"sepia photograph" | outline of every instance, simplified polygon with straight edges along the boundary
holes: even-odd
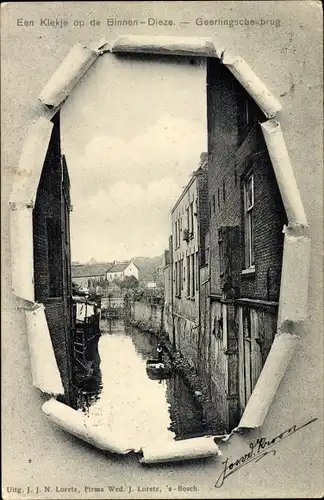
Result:
[[[44,500],[155,498],[321,498],[324,490],[323,390],[323,233],[322,4],[317,1],[218,1],[58,2],[4,2],[1,9],[2,239],[2,498]]]

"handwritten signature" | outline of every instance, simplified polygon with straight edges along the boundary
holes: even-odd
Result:
[[[300,430],[318,419],[315,418],[298,427],[296,425],[282,432],[270,440],[268,440],[264,437],[258,438],[256,441],[249,443],[250,451],[235,461],[230,464],[228,458],[222,463],[224,466],[215,484],[215,488],[220,488],[224,483],[225,479],[243,467],[254,461],[257,462],[262,458],[269,454],[276,455],[276,449],[268,450],[273,446],[279,443],[292,435],[299,430]]]

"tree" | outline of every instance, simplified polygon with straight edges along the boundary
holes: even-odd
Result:
[[[139,284],[138,279],[137,281],[136,277],[131,275],[132,276],[126,276],[123,281],[122,281],[120,286],[121,286],[122,289],[130,289],[135,290],[138,288]]]
[[[121,287],[122,283],[122,280],[118,279],[120,278],[115,278],[113,281],[113,282],[116,286]]]

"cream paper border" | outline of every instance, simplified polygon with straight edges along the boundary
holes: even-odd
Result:
[[[224,63],[255,101],[268,119],[261,126],[288,218],[288,226],[284,228],[284,245],[277,332],[265,364],[238,426],[229,435],[196,438],[156,447],[152,445],[136,450],[118,441],[112,433],[108,434],[102,429],[93,429],[78,412],[52,398],[43,404],[42,409],[51,421],[65,430],[101,449],[123,454],[133,451],[143,453],[142,464],[210,456],[222,453],[214,441],[215,437],[226,442],[235,432],[250,428],[256,428],[262,425],[292,356],[300,335],[304,334],[307,315],[307,299],[310,253],[310,240],[307,234],[308,223],[277,115],[283,108],[242,57],[229,55],[225,48],[216,46],[210,38],[160,36],[140,36],[130,35],[119,37],[110,46],[105,40],[95,41],[87,47],[78,43],[72,49],[39,95],[39,99],[44,105],[44,113],[47,117],[49,108],[55,113],[72,91],[74,87],[99,56],[106,52],[115,53],[138,53],[179,55],[218,58]],[[11,216],[12,283],[14,295],[25,300],[29,348],[34,385],[42,391],[53,395],[61,394],[63,389],[48,332],[43,305],[34,303],[33,281],[32,230],[32,211],[43,164],[50,137],[52,124],[48,119],[41,117],[31,127],[23,148],[10,200]],[[44,371],[46,364],[36,342],[41,332],[44,336],[47,356],[51,363],[51,370]],[[299,283],[298,292],[293,290],[295,282]]]

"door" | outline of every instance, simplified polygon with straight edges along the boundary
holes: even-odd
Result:
[[[257,342],[259,337],[258,332],[258,311],[247,306],[240,306],[239,309],[239,384],[240,406],[243,411],[247,403],[257,382],[262,369],[262,355],[259,343]]]

